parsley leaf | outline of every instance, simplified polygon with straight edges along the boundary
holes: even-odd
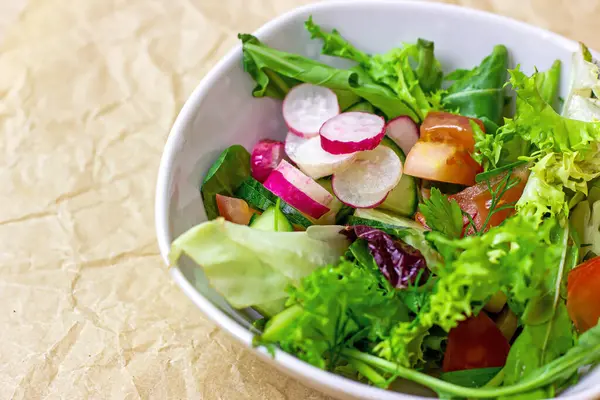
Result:
[[[428,226],[434,231],[440,232],[450,238],[459,238],[463,230],[463,215],[460,207],[455,200],[449,200],[447,196],[443,195],[437,188],[432,188],[430,194],[430,198],[419,205],[419,209],[424,216]]]

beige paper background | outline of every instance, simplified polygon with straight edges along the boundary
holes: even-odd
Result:
[[[311,0],[1,0],[0,5],[0,32],[4,40],[0,48],[0,218],[0,399],[148,399],[323,399],[327,398],[276,371],[233,341],[202,315],[170,280],[159,256],[154,235],[153,202],[155,178],[163,143],[180,107],[203,75],[236,43],[236,32],[252,31],[276,15]],[[600,2],[593,0],[464,0],[451,2],[489,10],[522,19],[600,48]]]

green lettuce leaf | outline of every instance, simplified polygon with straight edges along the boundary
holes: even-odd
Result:
[[[505,46],[498,45],[493,48],[492,53],[483,60],[480,65],[470,70],[457,70],[449,74],[445,79],[453,82],[442,99],[443,104],[446,109],[452,111],[457,111],[462,115],[482,119],[488,133],[493,133],[502,121],[505,98],[504,87],[506,82],[508,62],[508,52]]]
[[[594,61],[587,47],[581,42],[579,51],[573,54],[572,61],[571,82],[568,96],[563,109],[563,115],[569,118],[587,121],[600,120],[600,67]]]
[[[244,70],[250,74],[257,84],[253,91],[255,97],[267,96],[277,98],[282,98],[291,86],[301,82],[305,82],[330,88],[335,91],[349,91],[371,103],[375,107],[382,111],[389,119],[402,115],[414,115],[413,111],[407,105],[392,89],[376,82],[360,67],[352,68],[347,70],[334,68],[325,64],[294,54],[273,49],[261,43],[256,37],[246,34],[239,34],[243,44],[243,62]]]
[[[558,215],[562,213],[566,216],[569,212],[569,204],[564,188],[569,189],[573,192],[588,195],[587,183],[600,175],[600,153],[584,152],[576,152],[566,151],[562,153],[549,153],[535,163],[522,196],[517,203],[516,207],[519,212],[535,215],[540,219],[546,214]]]
[[[322,54],[339,57],[356,61],[359,65],[374,81],[392,89],[411,111],[406,113],[417,122],[422,121],[433,106],[427,93],[441,89],[442,68],[434,56],[434,47],[432,42],[420,39],[415,44],[393,49],[385,54],[372,56],[362,52],[344,39],[336,29],[326,32],[310,18],[305,23],[306,28],[310,33],[312,38],[322,39],[323,43]]]
[[[596,146],[589,146],[590,143],[600,141],[600,122],[590,122],[571,119],[563,117],[556,112],[542,97],[536,85],[536,74],[529,77],[518,68],[509,71],[511,76],[510,81],[516,92],[519,106],[514,119],[508,120],[502,129],[505,133],[511,133],[516,134],[529,141],[539,149],[545,152],[566,152],[585,151],[598,152]]]
[[[179,236],[172,244],[169,257],[171,265],[175,265],[183,253],[203,268],[211,286],[221,294],[233,307],[242,308],[276,301],[287,297],[286,288],[290,285],[296,285],[305,277],[322,265],[337,263],[348,247],[348,239],[327,227],[310,227],[304,232],[277,232],[257,231],[249,227],[228,222],[221,218],[199,224]]]

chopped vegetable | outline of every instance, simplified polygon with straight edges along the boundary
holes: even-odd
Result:
[[[322,149],[331,154],[350,154],[358,151],[373,150],[379,145],[385,134],[385,123],[384,119],[376,115],[362,112],[348,112],[338,115],[328,120],[322,125],[320,131],[321,143]]]
[[[244,225],[248,225],[253,214],[245,200],[216,194],[216,200],[219,213],[225,220],[238,224]]]
[[[415,178],[403,173],[401,178],[397,185],[389,192],[383,203],[378,206],[379,209],[386,210],[398,215],[403,216],[412,217],[418,206],[418,186]],[[389,148],[394,151],[402,163],[404,163],[406,158],[405,155],[395,142],[386,136],[382,140],[381,145]]]
[[[291,160],[295,162],[299,169],[312,178],[317,179],[331,175],[336,172],[341,171],[349,167],[356,158],[358,153],[342,154],[332,154],[325,151],[321,145],[321,140],[318,136],[308,139],[296,139],[288,138],[286,141],[288,150],[287,153]],[[289,132],[288,136],[296,136]]]
[[[388,122],[386,126],[386,135],[396,143],[406,155],[410,151],[419,138],[419,129],[412,119],[406,116],[400,116]]]
[[[471,317],[461,322],[454,328],[450,330],[443,363],[443,371],[447,372],[471,369],[498,367],[504,366],[510,347],[508,341],[494,323],[483,311],[476,316]]]
[[[356,208],[372,208],[381,204],[385,199],[387,195],[398,183],[402,176],[402,163],[394,151],[385,146],[380,146],[373,150],[361,152],[349,167],[343,171],[333,175],[332,182],[333,190],[338,199],[349,206]]]
[[[331,90],[323,87],[310,84],[301,84],[293,88],[286,96],[283,103],[283,116],[290,131],[298,136],[306,138],[317,136],[321,127],[326,121],[339,114],[340,110],[336,94]]]
[[[475,123],[483,130],[483,123],[479,120],[445,112],[430,112],[420,126],[420,138],[424,141],[440,142],[445,143],[450,143],[463,150],[467,150],[471,154],[474,150],[475,141],[473,135],[473,129],[471,122]]]
[[[266,180],[269,175],[277,166],[284,157],[284,144],[281,142],[268,139],[265,139],[258,142],[254,147],[252,151],[250,160],[252,177],[262,183]]]
[[[330,193],[323,188],[310,178],[284,160],[282,160],[278,167],[272,172],[264,183],[264,187],[272,192],[294,207],[303,212],[316,219],[320,217],[329,211],[328,205],[333,199]]]
[[[569,272],[568,281],[567,309],[572,320],[579,332],[584,332],[596,325],[600,318],[600,257],[596,257],[585,262]]]
[[[239,145],[233,145],[223,151],[210,168],[201,185],[201,192],[205,210],[208,219],[213,219],[219,216],[216,200],[216,194],[232,196],[242,182],[250,176],[250,155],[246,149]]]
[[[468,152],[464,151],[449,143],[418,141],[408,154],[405,164],[404,172],[409,175],[419,178],[465,185],[471,185],[475,184],[475,176],[481,171],[481,167],[471,157]]]

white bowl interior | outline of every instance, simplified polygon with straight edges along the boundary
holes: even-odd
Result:
[[[447,72],[456,68],[471,68],[488,55],[495,44],[505,44],[509,50],[512,68],[518,63],[527,74],[533,72],[534,67],[545,71],[556,58],[563,62],[561,96],[567,92],[571,53],[577,49],[576,43],[546,31],[490,14],[444,5],[416,2],[359,1],[323,3],[297,10],[273,21],[259,30],[257,36],[268,45],[342,67],[352,64],[346,61],[320,55],[321,42],[311,41],[302,24],[311,13],[315,22],[328,29],[337,28],[344,37],[361,49],[371,53],[384,52],[405,42],[413,42],[420,37],[434,41],[437,57]],[[254,83],[242,68],[239,47],[225,57],[202,82],[184,106],[171,133],[162,160],[157,191],[157,231],[162,254],[166,258],[170,241],[187,229],[207,219],[198,187],[207,170],[222,150],[236,142],[249,149],[261,138],[283,139],[287,131],[280,115],[280,101],[252,98],[251,93]],[[244,342],[249,343],[252,313],[232,309],[222,297],[208,286],[201,270],[185,259],[172,274],[189,296],[213,319]],[[310,374],[321,388],[332,394],[338,394],[340,388],[330,375],[310,370]],[[364,386],[357,395],[367,398],[408,398]],[[589,377],[570,391],[575,393],[592,386],[593,376]],[[301,368],[290,357],[279,355],[286,367]],[[600,379],[600,371],[595,371],[596,380]],[[359,390],[353,384],[351,390]]]

